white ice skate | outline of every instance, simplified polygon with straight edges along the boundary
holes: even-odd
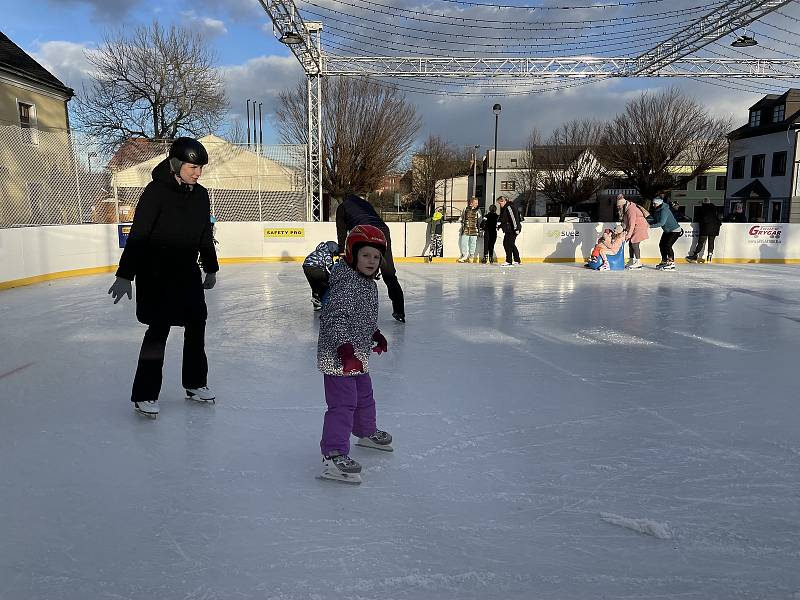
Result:
[[[392,441],[392,437],[388,432],[377,430],[372,436],[359,438],[355,445],[367,448],[390,452],[393,452],[393,448],[391,445]]]
[[[312,298],[312,303],[314,312],[315,311],[321,311],[322,309],[322,304],[320,300],[316,298]]]
[[[628,263],[630,264],[626,265],[625,269],[630,270],[640,269],[642,268],[642,264],[640,260],[641,259],[633,259]]]
[[[327,479],[350,484],[359,484],[362,482],[360,474],[361,470],[361,465],[346,455],[336,454],[329,456],[323,456],[323,469],[319,476],[320,479]]]
[[[186,389],[186,399],[201,402],[215,404],[215,394],[206,386],[194,389]]]
[[[150,401],[134,402],[134,408],[137,413],[148,417],[154,419],[158,417],[159,411],[159,407],[158,400]]]

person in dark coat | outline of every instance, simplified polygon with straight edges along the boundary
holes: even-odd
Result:
[[[686,259],[690,262],[703,262],[703,254],[705,247],[707,241],[708,243],[708,252],[705,262],[711,262],[715,244],[715,239],[719,234],[721,223],[716,206],[710,202],[710,198],[704,198],[701,205],[695,209],[694,221],[699,224],[699,236],[694,250]]]
[[[504,233],[503,244],[506,255],[506,262],[501,266],[509,266],[521,264],[520,254],[515,241],[522,228],[519,212],[514,204],[509,202],[504,196],[500,196],[497,200],[500,206],[499,227]]]
[[[152,178],[139,199],[129,236],[122,254],[114,283],[109,290],[116,304],[125,295],[132,298],[132,281],[136,281],[136,313],[138,321],[149,326],[144,336],[132,390],[131,399],[137,412],[153,417],[157,416],[165,347],[171,325],[184,327],[182,382],[189,398],[210,403],[216,399],[207,386],[208,365],[204,347],[204,337],[207,314],[204,290],[213,288],[219,268],[213,240],[208,191],[197,182],[208,159],[208,154],[200,142],[184,137],[174,140],[167,158],[153,169]],[[204,281],[201,276],[201,265],[206,274]]]
[[[498,219],[497,208],[494,204],[489,207],[489,211],[481,222],[480,228],[484,231],[484,243],[482,263],[496,263],[494,248],[497,238],[497,227]]]
[[[358,225],[371,225],[379,228],[383,233],[387,241],[387,247],[380,271],[387,288],[393,308],[393,317],[398,321],[405,323],[404,296],[403,291],[397,278],[396,269],[393,262],[392,243],[388,227],[368,201],[354,194],[349,194],[337,208],[336,215],[337,234],[339,247],[344,248],[348,233]]]
[[[740,223],[747,223],[747,218],[744,212],[744,206],[740,203],[734,204],[733,212],[729,213],[729,214],[726,220],[729,222]]]

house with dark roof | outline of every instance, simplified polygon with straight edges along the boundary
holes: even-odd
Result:
[[[65,85],[0,31],[0,226],[9,225],[80,222],[83,216],[73,208],[76,204],[76,189],[71,198],[54,198],[52,181],[75,179],[74,161],[70,142],[67,104],[74,95],[73,90]]]
[[[800,126],[800,89],[790,89],[781,95],[769,94],[750,107],[748,123],[729,133],[728,174],[725,204],[725,213],[729,215],[737,204],[741,204],[749,222],[800,222],[800,195],[797,182],[798,156],[798,130]]]

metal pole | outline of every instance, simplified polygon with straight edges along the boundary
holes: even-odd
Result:
[[[256,148],[256,152],[258,152],[258,147],[256,135],[256,104],[255,100],[252,100],[253,118],[253,144]]]
[[[494,156],[493,179],[492,204],[495,204],[496,186],[497,164],[497,146],[498,128],[499,114],[495,114],[496,120],[495,124],[494,147]]]
[[[247,115],[247,143],[248,149],[250,146],[250,130],[250,99],[247,99],[246,111]]]
[[[262,109],[262,102],[258,103],[259,126],[259,146],[263,148],[263,132]]]
[[[472,197],[476,197],[477,170],[477,149],[480,147],[476,145],[473,150],[473,190]]]

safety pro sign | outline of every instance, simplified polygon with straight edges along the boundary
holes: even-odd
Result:
[[[264,228],[264,238],[305,238],[305,233],[304,228]]]

